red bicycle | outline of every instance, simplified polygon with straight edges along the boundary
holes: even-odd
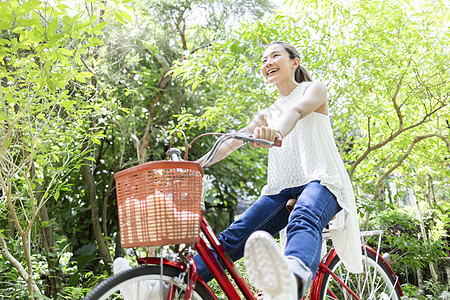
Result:
[[[246,299],[256,299],[250,286],[236,268],[202,213],[202,206],[205,190],[203,169],[197,162],[181,161],[179,149],[171,148],[168,155],[171,160],[151,162],[124,170],[115,175],[116,182],[121,241],[123,248],[159,246],[159,257],[137,257],[139,266],[120,272],[103,281],[86,296],[84,300],[123,299],[127,300],[136,299],[219,299],[208,285],[197,273],[197,268],[192,256],[198,253],[204,261],[222,289],[227,299],[235,300]],[[352,274],[347,271],[333,248],[323,257],[307,297],[312,300],[337,299],[394,299],[399,300],[403,294],[398,280],[387,261],[380,255],[380,251],[367,246],[362,238],[362,258],[365,272],[358,274]],[[222,143],[229,139],[235,139],[273,146],[272,142],[253,138],[249,135],[237,133],[226,133],[217,140],[204,163],[204,166],[213,159]],[[377,234],[381,237],[381,231],[361,233],[363,238]],[[328,236],[324,232],[324,241],[328,241]],[[183,159],[187,159],[187,151]],[[191,145],[185,145],[188,150]]]

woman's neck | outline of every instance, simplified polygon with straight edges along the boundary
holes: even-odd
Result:
[[[298,83],[294,81],[288,81],[281,84],[281,83],[277,85],[277,89],[279,93],[279,97],[282,98],[284,98],[290,95],[290,94],[298,85]]]

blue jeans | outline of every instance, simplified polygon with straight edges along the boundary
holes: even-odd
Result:
[[[299,187],[283,189],[278,195],[263,195],[245,211],[243,215],[219,235],[219,239],[233,261],[240,259],[243,255],[245,242],[252,233],[258,230],[264,230],[274,235],[287,226],[287,242],[284,255],[288,258],[290,268],[303,282],[303,290],[299,293],[304,294],[319,266],[322,242],[322,231],[329,222],[341,209],[334,195],[317,181],[313,181],[305,185]],[[198,267],[199,274],[206,282],[214,278],[200,257],[197,254],[194,258]],[[290,215],[285,206],[287,201],[292,198],[298,199]]]

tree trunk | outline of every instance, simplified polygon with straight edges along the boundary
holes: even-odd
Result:
[[[49,289],[52,295],[56,300],[57,294],[57,278],[60,278],[61,274],[62,273],[57,271],[58,265],[57,257],[54,250],[54,240],[52,228],[50,226],[46,227],[43,227],[41,231],[41,237],[45,252],[48,268],[48,281],[50,285]],[[48,222],[49,220],[47,210],[44,204],[40,210],[41,222]],[[50,295],[45,295],[49,297]]]
[[[424,243],[427,248],[429,248],[429,242],[426,231],[425,225],[423,219],[421,210],[416,198],[413,193],[412,197],[414,197],[414,201],[416,205],[419,215],[420,224],[422,236]],[[430,261],[429,266],[430,270],[433,280],[438,281],[438,276],[433,263],[431,262]]]
[[[8,226],[7,237],[12,238],[14,238],[15,234],[15,229],[14,220],[13,220],[11,215],[8,210],[7,214]]]
[[[114,189],[114,176],[111,176],[110,180],[108,184],[108,188],[103,199],[102,215],[103,229],[103,234],[106,236],[108,236],[108,231],[106,219],[107,219],[108,207],[108,203],[111,194]]]
[[[428,181],[429,193],[429,202],[431,206],[431,207],[435,207],[437,202],[436,201],[436,197],[433,182],[433,178],[429,173],[427,176]]]
[[[368,230],[370,217],[371,213],[370,211],[366,211],[364,214],[364,217],[363,230],[366,231]]]
[[[55,254],[55,246],[53,230],[51,226],[46,226],[41,228],[41,235],[42,243],[44,247],[46,258],[48,266],[48,275],[50,286],[51,295],[56,299],[57,295],[57,279],[62,277],[61,271],[58,271],[58,266],[59,264],[57,256]],[[36,171],[34,163],[31,166],[30,173],[31,181],[34,183],[35,187],[34,189],[38,205],[41,207],[39,211],[41,222],[49,222],[50,220],[47,209],[46,203],[42,203],[43,199],[43,188],[39,181],[35,181],[36,175]]]
[[[108,274],[112,274],[111,273],[110,263],[113,263],[105,241],[103,237],[101,226],[99,221],[98,208],[96,196],[96,192],[95,181],[92,173],[89,166],[90,162],[88,159],[84,158],[83,163],[81,168],[84,179],[88,187],[89,195],[89,201],[91,209],[91,219],[95,238],[99,249],[99,253],[103,260]],[[89,154],[85,154],[86,157]]]
[[[448,286],[450,286],[450,267],[448,266],[447,265],[446,270],[447,278]]]
[[[421,268],[419,267],[416,268],[418,280],[419,295],[418,295],[420,300],[421,299],[423,292],[423,288],[422,275]]]

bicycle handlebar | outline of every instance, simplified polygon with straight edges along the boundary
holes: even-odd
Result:
[[[193,143],[195,141],[199,138],[206,135],[220,135],[220,137],[215,143],[207,155],[208,155],[204,161],[201,165],[202,169],[213,160],[221,146],[226,140],[233,139],[241,140],[245,143],[254,143],[263,145],[271,147],[275,146],[280,148],[282,144],[282,139],[276,138],[274,142],[269,141],[264,139],[254,138],[251,134],[245,133],[206,133],[197,137],[188,145],[186,144],[186,148],[185,161],[187,158],[187,152]],[[169,158],[173,161],[181,161],[181,151],[177,148],[170,148],[166,155],[166,159]],[[184,132],[183,135],[185,137]]]
[[[208,155],[201,165],[202,168],[209,164],[213,160],[217,153],[220,147],[226,140],[231,139],[235,139],[243,141],[245,143],[255,143],[265,145],[271,147],[276,146],[280,148],[282,144],[282,140],[278,138],[273,142],[267,140],[255,138],[250,134],[244,133],[227,133],[221,134],[222,136],[216,141]]]
[[[275,146],[280,148],[282,144],[282,140],[280,138],[276,138],[274,142],[268,141],[268,140],[253,138],[252,134],[236,133],[228,133],[224,135],[228,135],[235,139],[241,140],[245,142],[248,142],[260,144],[272,147]]]

